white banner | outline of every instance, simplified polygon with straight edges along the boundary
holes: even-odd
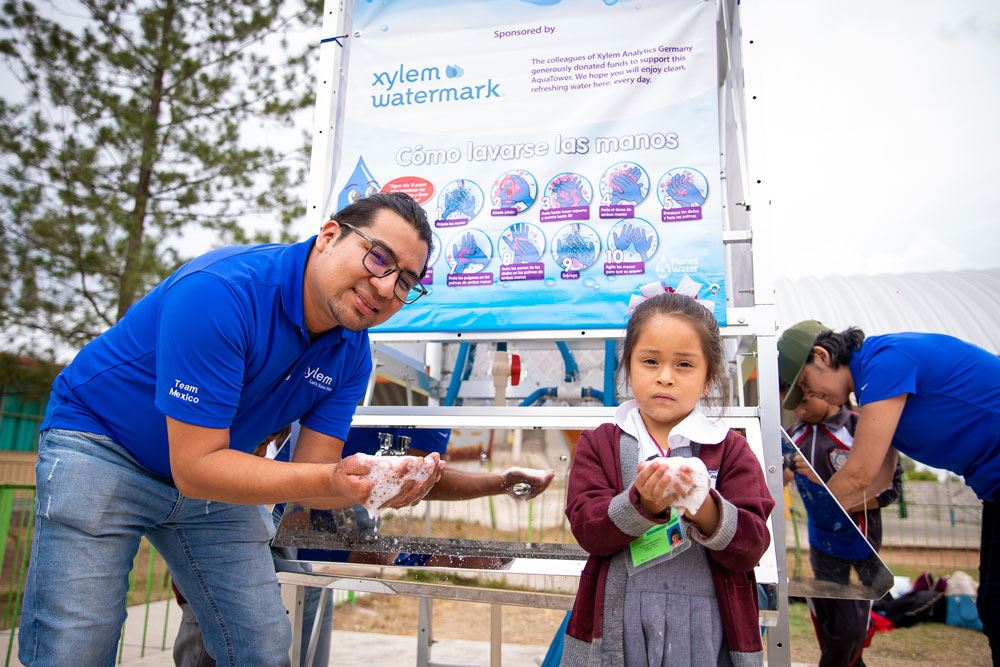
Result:
[[[342,173],[335,182],[331,210],[376,190],[409,192],[425,207],[436,237],[426,284],[430,294],[393,317],[380,331],[485,331],[623,327],[629,307],[640,296],[675,290],[698,298],[725,325],[725,287],[720,178],[716,2],[699,0],[622,1],[569,0],[357,1],[354,8],[354,35],[351,39],[341,157]]]

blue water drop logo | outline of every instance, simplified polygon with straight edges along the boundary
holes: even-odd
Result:
[[[366,196],[376,193],[381,189],[380,185],[367,167],[362,157],[359,157],[355,167],[346,184],[339,194],[337,204],[338,211]]]
[[[464,73],[464,69],[459,66],[455,65],[448,65],[445,70],[446,78],[456,78],[461,77]]]
[[[612,6],[616,4],[617,4],[618,0],[604,0],[604,4],[608,6]]]
[[[548,277],[544,279],[544,284],[550,287],[555,285],[556,284],[556,280],[552,277]]]
[[[386,32],[389,30],[389,26],[387,24],[383,24],[380,28],[380,29],[382,32]]]

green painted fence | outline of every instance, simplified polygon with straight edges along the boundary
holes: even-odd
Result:
[[[28,452],[37,450],[39,425],[43,417],[46,405],[45,401],[27,399],[16,393],[0,392],[0,451],[17,451]]]

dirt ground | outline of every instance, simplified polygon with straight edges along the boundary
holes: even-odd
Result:
[[[927,665],[955,664],[965,667],[984,667],[990,664],[987,640],[981,633],[934,623],[927,623],[910,628],[877,634],[863,656],[867,667],[923,667]],[[396,596],[370,595],[359,598],[356,603],[339,606],[334,615],[335,629],[416,636],[418,624],[418,603],[416,598]],[[460,639],[488,641],[490,625],[489,605],[435,599],[433,609],[433,636],[437,639]],[[502,607],[502,630],[504,642],[547,646],[551,641],[565,612],[518,607]],[[805,604],[797,603],[791,606],[791,652],[793,661],[814,664],[818,661],[819,652]]]
[[[334,629],[417,636],[418,624],[418,599],[413,597],[374,595],[359,597],[357,603],[341,605],[334,613]],[[446,600],[433,600],[433,637],[437,639],[456,639],[488,641],[490,634],[490,605]],[[503,606],[502,611],[502,636],[504,642],[548,646],[563,619],[565,611],[509,606]]]
[[[976,631],[953,627],[938,623],[923,623],[910,628],[893,630],[889,632],[878,633],[873,637],[871,646],[864,651],[863,658],[867,667],[924,667],[928,665],[961,665],[965,667],[987,667],[991,664],[988,643],[984,635]],[[819,650],[805,603],[793,603],[790,607],[790,640],[792,661],[816,665],[819,658]]]

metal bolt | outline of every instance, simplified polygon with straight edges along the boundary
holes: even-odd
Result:
[[[774,473],[775,473],[777,469],[775,465],[770,465],[768,468],[768,472],[773,474]]]

